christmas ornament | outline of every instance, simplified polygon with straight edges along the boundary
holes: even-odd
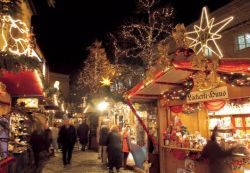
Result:
[[[220,58],[224,56],[223,55],[216,41],[217,40],[222,38],[222,36],[218,33],[233,20],[233,17],[229,17],[219,22],[215,23],[214,22],[214,18],[210,19],[209,18],[208,16],[206,7],[203,7],[199,26],[195,25],[194,26],[194,31],[186,33],[186,38],[190,40],[191,41],[189,46],[194,49],[197,55],[200,54],[205,55],[205,53],[206,49],[207,49],[211,50],[214,54]]]
[[[108,78],[106,78],[102,77],[102,80],[99,82],[103,85],[101,86],[110,86],[112,83],[110,79]]]

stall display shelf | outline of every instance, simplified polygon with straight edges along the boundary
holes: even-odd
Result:
[[[169,146],[165,146],[165,145],[161,147],[169,149],[183,150],[192,151],[199,152],[203,151],[201,149],[187,148],[179,147]]]

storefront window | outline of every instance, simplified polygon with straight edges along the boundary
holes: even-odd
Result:
[[[248,32],[247,34],[239,35],[237,38],[237,43],[238,47],[236,47],[240,50],[244,49],[248,47],[250,47],[250,35]]]

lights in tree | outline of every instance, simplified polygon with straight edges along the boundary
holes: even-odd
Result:
[[[107,78],[109,77],[106,78],[102,77],[102,80],[99,82],[103,85],[101,86],[110,86],[112,84],[111,79]]]
[[[30,43],[30,31],[26,24],[27,23],[25,23],[18,19],[17,20],[13,19],[10,15],[2,15],[1,18],[1,38],[3,41],[3,45],[1,45],[1,51],[4,52],[9,52],[15,55],[22,55],[33,56],[33,51],[32,47]]]
[[[114,54],[117,59],[124,57],[131,58],[139,58],[146,67],[149,68],[155,64],[158,58],[155,54],[155,45],[161,41],[167,42],[173,26],[172,20],[173,8],[163,8],[158,10],[152,11],[156,5],[156,0],[138,0],[139,5],[144,11],[146,15],[147,20],[140,20],[144,22],[136,22],[122,26],[122,30],[116,38],[112,34],[113,40],[113,45],[115,49]]]
[[[206,7],[202,8],[202,13],[199,26],[195,25],[194,26],[194,31],[186,33],[186,38],[190,40],[192,42],[188,45],[195,50],[196,54],[200,54],[201,52],[204,56],[205,54],[205,50],[207,49],[211,50],[214,54],[220,58],[224,56],[223,55],[217,43],[216,44],[216,40],[221,39],[222,36],[218,33],[227,25],[233,20],[233,17],[229,17],[219,22],[215,23],[214,22],[214,18],[210,19],[209,18],[208,16]]]
[[[105,76],[107,80],[108,79],[112,79],[116,74],[116,70],[111,63],[110,63],[106,53],[105,48],[102,47],[102,43],[98,41],[96,41],[90,46],[89,51],[90,52],[88,57],[84,62],[84,66],[82,70],[80,71],[79,76],[77,83],[78,87],[77,85],[78,90],[84,91],[89,94],[93,96],[94,95],[102,95],[102,87],[100,84],[101,81],[103,81],[103,76]]]

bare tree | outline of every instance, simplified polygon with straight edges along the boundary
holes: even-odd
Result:
[[[155,55],[154,51],[158,42],[166,42],[170,35],[173,27],[172,18],[173,12],[173,8],[169,7],[163,8],[156,8],[157,3],[156,0],[138,0],[139,7],[143,13],[141,13],[142,20],[136,22],[132,22],[128,24],[122,26],[121,31],[115,35],[111,35],[113,40],[114,52],[117,62],[121,58],[125,57],[130,58],[140,58],[142,61],[144,66],[148,68],[156,64],[157,58]]]

